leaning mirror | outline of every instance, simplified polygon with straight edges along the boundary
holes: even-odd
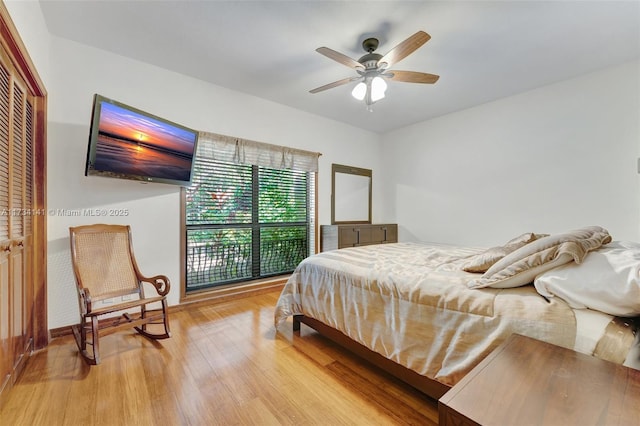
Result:
[[[371,223],[372,174],[372,170],[336,164],[332,164],[332,224],[349,223]]]

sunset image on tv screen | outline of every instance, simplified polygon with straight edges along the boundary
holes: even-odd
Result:
[[[95,160],[93,166],[95,170],[134,176],[184,181],[189,181],[197,133],[101,100]]]

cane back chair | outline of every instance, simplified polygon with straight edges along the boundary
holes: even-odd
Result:
[[[170,333],[166,297],[170,289],[169,279],[163,275],[144,277],[139,270],[133,252],[130,225],[114,225],[96,224],[70,228],[71,257],[77,286],[80,309],[80,323],[71,327],[81,355],[90,364],[94,365],[100,363],[99,338],[125,328],[133,328],[142,335],[154,339],[162,339],[170,337]],[[157,291],[157,296],[145,297],[145,283],[149,283]],[[147,305],[153,303],[160,309],[148,309]]]

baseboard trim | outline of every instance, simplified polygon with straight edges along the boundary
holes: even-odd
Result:
[[[176,310],[181,310],[189,307],[226,302],[232,300],[240,298],[244,298],[279,290],[281,291],[289,276],[285,276],[272,279],[267,279],[249,282],[242,285],[229,286],[186,295],[179,304],[171,307]]]

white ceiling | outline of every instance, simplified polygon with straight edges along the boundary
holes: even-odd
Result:
[[[70,1],[40,0],[47,27],[53,35],[73,40],[204,80],[212,83],[380,133],[613,65],[640,58],[640,1],[634,1],[426,1],[158,1],[152,0]],[[379,53],[383,54],[418,30],[431,34],[431,40],[392,68],[437,74],[442,77],[435,85],[390,82],[386,98],[376,104],[372,113],[349,95],[354,83],[311,95],[309,90],[330,82],[355,75],[355,71],[315,52],[316,47],[325,46],[356,59],[363,55],[361,40],[373,36],[380,40]]]

